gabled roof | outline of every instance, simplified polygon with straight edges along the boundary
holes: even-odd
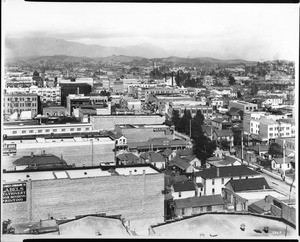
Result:
[[[173,186],[175,192],[188,191],[194,191],[195,189],[195,185],[193,181],[189,180],[186,180],[188,181],[174,183]]]
[[[62,164],[66,164],[66,162],[58,157],[54,155],[50,154],[43,154],[41,155],[36,155],[28,156],[24,156],[18,159],[13,162],[13,165],[20,166],[24,166],[29,165],[27,166],[38,165],[47,165]]]
[[[273,161],[274,159],[275,163],[279,164],[283,164],[284,163],[284,159],[282,158],[274,158]],[[287,157],[285,159],[285,163],[290,163],[291,161],[291,159]]]
[[[224,123],[228,122],[225,118],[221,118],[215,117],[217,118],[212,119],[213,122]]]
[[[237,161],[239,162],[236,158],[228,156],[226,156],[222,159],[223,158],[213,157],[215,158],[207,162],[210,164],[217,167],[222,166],[232,165]],[[215,159],[216,158],[218,159]]]
[[[232,187],[234,192],[248,191],[253,190],[260,190],[265,188],[266,189],[270,189],[270,187],[264,177],[260,177],[258,178],[242,179],[232,180],[228,181],[225,186],[229,183]]]
[[[139,163],[139,159],[140,161],[139,157],[138,157],[132,153],[124,153],[120,154],[116,157],[121,161],[126,161],[131,164]]]
[[[271,210],[271,203],[270,203],[266,201],[264,200],[266,199],[262,199],[258,201],[253,203],[248,206],[248,211],[253,212],[251,211],[261,214]]]
[[[240,109],[235,107],[231,107],[228,111],[228,114],[234,116],[232,115],[236,115],[237,112],[237,115],[240,115],[240,112],[244,110],[242,110]]]
[[[191,148],[186,148],[182,150],[178,150],[177,153],[177,155],[181,157],[184,156],[188,156],[193,155],[193,149]]]
[[[150,151],[143,153],[139,156],[144,159],[149,159],[151,163],[152,162],[165,162],[165,159],[163,155],[159,153],[157,153],[154,151]]]
[[[257,172],[250,169],[246,166],[245,165],[241,165],[239,166],[230,166],[218,167],[213,167],[208,169],[204,169],[201,171],[195,173],[196,176],[199,176],[205,179],[208,179],[220,177],[233,177],[246,176],[259,175],[261,174]],[[219,176],[217,176],[217,171],[219,168]]]
[[[224,201],[221,195],[212,195],[208,196],[192,197],[189,198],[174,200],[175,208],[189,208],[206,206],[221,205],[225,204],[224,203]]]
[[[174,158],[174,159],[170,161],[169,165],[171,166],[175,166],[183,170],[185,170],[192,165],[189,164],[189,163],[183,160],[177,156],[175,157]]]
[[[213,131],[217,128],[213,126],[204,126],[206,127],[202,127],[203,133],[206,133],[208,136],[212,135]]]
[[[214,133],[217,133],[215,134],[219,137],[224,137],[233,136],[233,134],[232,130],[215,130]]]
[[[161,154],[167,157],[171,155],[173,152],[173,150],[169,148],[168,148],[164,150]]]

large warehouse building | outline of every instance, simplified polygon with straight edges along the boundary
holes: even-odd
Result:
[[[4,172],[2,177],[3,191],[2,220],[11,219],[13,224],[30,222],[34,222],[52,217],[55,219],[60,219],[73,218],[81,215],[106,213],[108,215],[120,214],[124,218],[132,224],[143,224],[147,225],[160,223],[164,221],[164,196],[162,192],[164,188],[164,174],[151,165],[147,164],[123,167],[117,166],[107,166],[83,168],[72,168],[64,170],[23,171],[16,171]]]

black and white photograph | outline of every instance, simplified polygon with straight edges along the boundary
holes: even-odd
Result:
[[[1,5],[1,111],[1,242],[21,242],[26,239],[54,239],[77,238],[110,239],[252,239],[299,239],[298,180],[298,135],[299,65],[299,3],[215,3],[85,2],[2,0]]]

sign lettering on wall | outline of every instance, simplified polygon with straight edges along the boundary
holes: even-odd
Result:
[[[7,203],[22,202],[26,201],[26,183],[16,183],[14,184],[3,184],[3,203]]]

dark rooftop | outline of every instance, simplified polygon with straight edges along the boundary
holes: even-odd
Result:
[[[179,199],[174,201],[176,209],[177,208],[181,208],[200,207],[204,206],[223,205],[224,203],[224,201],[221,195],[212,195],[208,196],[192,197],[184,199]]]
[[[253,190],[260,190],[265,188],[266,189],[271,189],[266,180],[264,177],[258,177],[260,178],[243,179],[235,180],[231,180],[225,185],[229,184],[231,185],[235,193],[236,192],[246,191]]]
[[[195,185],[193,181],[189,180],[188,181],[180,182],[173,184],[174,191],[176,192],[187,191],[191,191],[195,190]]]
[[[245,165],[242,165],[238,166],[230,166],[218,167],[213,167],[208,169],[204,169],[201,171],[195,173],[196,176],[200,176],[204,178],[205,179],[217,178],[217,169],[219,169],[219,177],[235,177],[249,175],[247,176],[255,175],[259,175],[261,174],[257,172],[250,169],[246,166]]]

